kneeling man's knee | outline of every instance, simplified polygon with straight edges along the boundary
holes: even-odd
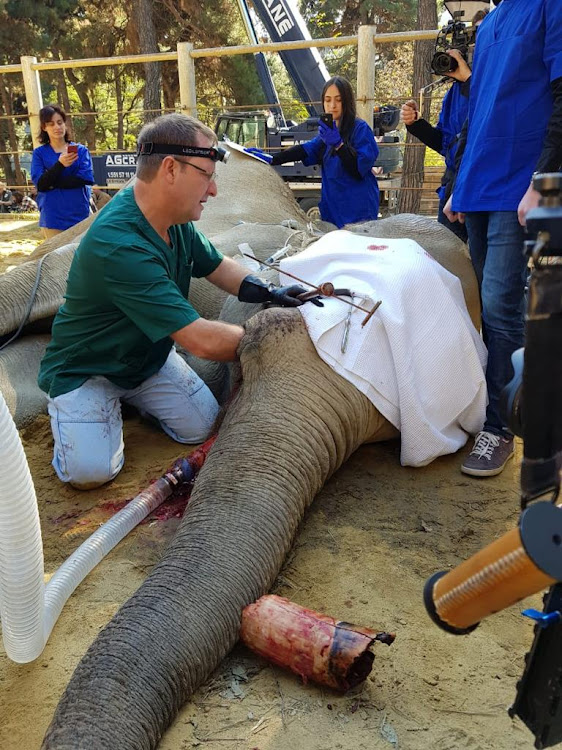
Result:
[[[90,452],[86,455],[71,446],[66,446],[62,455],[56,453],[53,459],[53,465],[61,481],[67,482],[77,489],[84,490],[92,489],[103,485],[115,478],[121,469],[123,464],[122,457],[120,462],[112,461],[104,449],[101,455]]]
[[[179,442],[190,444],[197,444],[203,442],[210,436],[220,410],[219,406],[209,390],[202,399],[196,400],[194,399],[190,401],[189,415],[181,421],[179,419],[172,425],[162,425],[164,430],[174,439]]]
[[[98,487],[114,479],[124,464],[124,454],[122,437],[120,432],[112,436],[106,422],[88,423],[59,423],[55,443],[53,466],[59,478],[64,482],[70,483],[75,488],[84,490]]]

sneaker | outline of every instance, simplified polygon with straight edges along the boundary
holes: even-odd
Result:
[[[509,459],[513,458],[514,452],[513,437],[505,437],[481,430],[476,436],[472,450],[461,466],[461,471],[466,474],[479,477],[495,476],[501,473]]]

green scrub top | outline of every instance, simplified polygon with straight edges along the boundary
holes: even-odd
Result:
[[[55,317],[51,341],[41,364],[38,381],[40,387],[53,398],[76,389],[90,377],[103,376],[119,387],[132,390],[161,369],[173,345],[170,334],[195,321],[200,316],[187,300],[191,277],[206,277],[216,269],[224,258],[191,223],[169,227],[171,246],[167,245],[145,218],[135,200],[133,188],[127,188],[118,193],[98,216],[82,240],[74,256],[68,277],[65,301]]]

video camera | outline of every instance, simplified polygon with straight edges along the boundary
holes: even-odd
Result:
[[[528,608],[522,613],[536,622],[534,641],[525,659],[523,674],[517,685],[516,699],[508,714],[520,717],[534,735],[536,748],[545,748],[562,742],[562,504],[559,500],[562,475],[562,173],[536,175],[533,186],[541,193],[540,205],[527,214],[527,230],[531,239],[524,244],[533,266],[529,288],[524,350],[517,352],[514,378],[507,388],[504,404],[511,429],[523,437],[523,459],[521,469],[521,514],[518,525],[452,570],[434,574],[425,584],[424,601],[429,615],[443,630],[458,635],[471,633],[482,619],[544,589],[549,589],[543,600],[543,612]]]
[[[463,57],[468,62],[468,57],[469,49],[474,37],[474,29],[468,29],[465,23],[460,20],[462,10],[455,14],[450,22],[439,31],[436,41],[434,54],[431,61],[431,69],[436,75],[443,76],[457,69],[458,65],[457,60],[450,56],[446,51],[452,49],[458,49]]]
[[[446,52],[451,49],[457,49],[465,60],[470,64],[470,50],[475,41],[476,27],[468,28],[463,18],[469,13],[472,19],[477,11],[487,10],[489,4],[482,0],[450,0],[444,5],[453,18],[446,26],[442,27],[437,36],[434,53],[431,62],[431,69],[436,75],[445,76],[457,69],[459,63]]]

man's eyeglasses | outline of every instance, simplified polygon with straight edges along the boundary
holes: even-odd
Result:
[[[205,175],[209,182],[214,181],[216,182],[217,178],[217,172],[215,171],[211,173],[208,172],[202,168],[190,162],[182,160],[174,156],[173,157],[174,160],[184,165],[190,166],[192,167],[201,173]]]

